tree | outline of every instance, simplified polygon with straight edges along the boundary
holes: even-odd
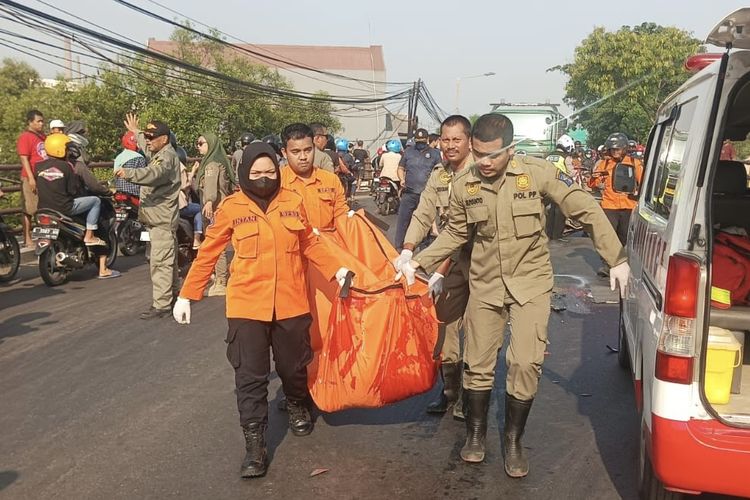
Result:
[[[697,51],[700,42],[685,31],[677,28],[660,26],[653,23],[645,23],[634,27],[624,26],[615,32],[608,32],[602,27],[597,28],[576,47],[573,63],[553,67],[548,71],[560,71],[569,77],[564,101],[576,111],[574,121],[589,130],[591,144],[601,144],[610,133],[618,131],[626,133],[629,137],[645,142],[659,106],[666,97],[691,76],[683,67],[686,58]]]

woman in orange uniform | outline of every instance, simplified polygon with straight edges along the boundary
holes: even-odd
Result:
[[[252,143],[245,148],[238,172],[240,192],[228,196],[214,213],[214,220],[207,230],[205,239],[186,279],[173,310],[174,317],[180,323],[190,323],[190,301],[201,299],[217,260],[230,240],[235,251],[226,296],[228,325],[227,356],[234,369],[240,421],[246,441],[246,455],[241,468],[241,478],[262,477],[267,469],[265,437],[268,417],[267,389],[270,372],[269,350],[273,350],[275,365],[288,401],[290,429],[295,436],[303,436],[312,432],[313,425],[307,405],[307,366],[312,359],[309,335],[311,320],[303,260],[303,256],[324,275],[343,282],[348,270],[337,265],[334,256],[328,255],[308,224],[301,196],[280,186],[281,175],[275,152],[266,143]]]

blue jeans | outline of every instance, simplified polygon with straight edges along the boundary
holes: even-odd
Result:
[[[195,233],[202,234],[203,230],[203,224],[201,210],[201,205],[197,203],[188,203],[188,205],[183,208],[179,211],[181,217],[188,218],[193,218],[193,229]]]
[[[396,232],[395,239],[395,247],[399,252],[403,249],[404,239],[413,214],[417,207],[420,199],[420,193],[408,192],[404,191],[401,197],[399,206]],[[413,242],[417,245],[421,242]]]
[[[96,230],[98,227],[98,220],[100,212],[101,200],[96,196],[85,196],[83,197],[78,197],[73,199],[73,207],[71,211],[71,215],[78,215],[86,212],[86,230]]]

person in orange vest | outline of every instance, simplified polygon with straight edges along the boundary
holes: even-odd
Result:
[[[313,165],[315,147],[313,142],[314,134],[312,129],[308,125],[301,123],[294,123],[284,128],[282,132],[282,152],[287,161],[288,168],[281,169],[281,186],[295,192],[301,196],[311,226],[320,230],[332,229],[335,218],[348,212],[349,208],[346,202],[345,191],[337,175]]]
[[[268,419],[267,389],[270,372],[269,350],[273,351],[275,366],[288,401],[289,425],[294,436],[304,436],[313,431],[313,425],[307,404],[307,366],[313,359],[309,335],[311,320],[303,258],[308,259],[324,276],[335,277],[342,286],[349,270],[339,267],[334,256],[328,254],[309,224],[301,196],[282,186],[278,160],[272,146],[259,141],[246,146],[238,171],[240,191],[225,198],[215,212],[213,221],[206,231],[206,237],[183,285],[173,310],[173,316],[178,323],[190,323],[190,302],[201,300],[217,259],[230,241],[235,250],[226,297],[226,313],[228,321],[227,357],[235,371],[236,392],[241,424],[246,442],[246,454],[239,473],[243,479],[264,476],[268,467],[265,435]]]
[[[615,192],[612,187],[612,179],[615,166],[619,163],[634,165],[636,176],[636,193],[641,182],[643,173],[643,166],[641,161],[628,155],[629,140],[624,133],[617,132],[610,135],[605,142],[606,156],[596,164],[594,171],[589,181],[589,187],[601,189],[602,195],[601,207],[615,230],[622,245],[626,247],[628,226],[632,212],[638,202],[633,195]],[[604,267],[598,271],[602,275],[608,275],[608,269]]]
[[[281,170],[281,186],[298,194],[302,197],[309,224],[318,230],[333,230],[335,218],[350,212],[343,186],[337,175],[320,167],[314,165],[315,149],[313,128],[300,122],[286,126],[281,134],[282,152],[287,161],[287,167]],[[310,303],[313,322],[317,321],[314,300],[315,295],[314,290],[309,290],[308,299]],[[287,398],[282,398],[278,404],[278,409],[285,411],[287,407]]]

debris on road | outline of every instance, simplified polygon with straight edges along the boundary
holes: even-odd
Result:
[[[314,477],[320,475],[329,471],[329,469],[327,468],[316,468],[311,472],[309,477]]]

